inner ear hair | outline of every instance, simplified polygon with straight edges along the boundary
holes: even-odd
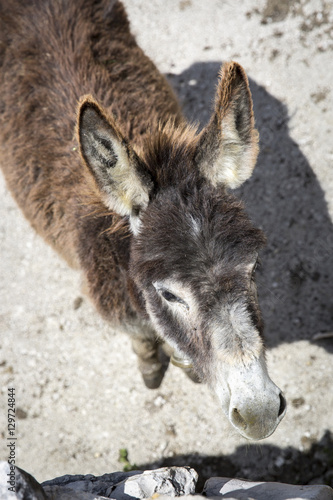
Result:
[[[149,194],[152,188],[151,178],[143,162],[123,136],[115,122],[91,96],[85,96],[80,103],[77,127],[81,154],[83,159],[94,179],[103,200],[107,207],[121,215],[135,218],[135,228],[139,227],[137,217],[141,210],[146,207],[149,201]]]
[[[238,63],[230,62],[223,65],[220,72],[215,101],[215,110],[207,127],[203,130],[199,139],[195,159],[198,167],[206,178],[215,186],[221,184],[233,189],[239,186],[250,177],[254,168],[258,153],[258,133],[255,128],[251,93],[245,71]]]

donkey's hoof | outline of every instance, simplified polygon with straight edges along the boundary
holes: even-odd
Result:
[[[159,388],[161,384],[164,377],[165,371],[164,366],[160,363],[155,363],[151,365],[141,365],[140,368],[143,380],[147,388],[151,389],[155,389]]]
[[[158,372],[153,375],[148,376],[146,375],[142,375],[144,383],[148,389],[158,389],[160,386],[164,377],[164,372]]]

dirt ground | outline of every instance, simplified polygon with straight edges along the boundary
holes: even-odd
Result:
[[[313,341],[312,337],[319,332],[333,331],[333,117],[333,2],[321,0],[246,0],[239,2],[228,0],[125,0],[133,31],[141,45],[176,89],[188,118],[204,124],[209,119],[218,71],[222,61],[234,59],[244,66],[249,75],[262,151],[254,175],[239,192],[254,220],[267,234],[268,244],[262,255],[262,266],[258,274],[260,300],[266,324],[267,357],[271,377],[284,392],[288,401],[288,413],[273,436],[257,444],[249,444],[233,430],[207,387],[193,383],[176,367],[170,366],[161,387],[155,391],[146,390],[141,380],[128,338],[102,321],[80,290],[80,276],[72,271],[36,236],[15,205],[1,177],[0,192],[0,388],[0,459],[7,459],[7,387],[15,387],[17,411],[17,464],[42,481],[62,474],[89,473],[98,475],[122,469],[118,450],[126,448],[130,463],[142,469],[168,464],[193,465],[202,476],[220,475],[303,483],[333,483],[333,339]]]

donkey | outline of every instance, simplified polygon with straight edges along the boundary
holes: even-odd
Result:
[[[215,391],[232,425],[246,438],[258,440],[270,435],[284,416],[286,408],[285,398],[267,373],[262,335],[263,329],[254,276],[259,251],[266,241],[263,233],[252,225],[241,203],[229,191],[239,186],[251,176],[258,153],[258,134],[255,130],[251,95],[246,74],[240,65],[234,62],[225,63],[221,69],[211,121],[201,132],[186,122],[171,87],[134,40],[123,5],[117,0],[30,0],[26,2],[0,0],[0,159],[8,188],[34,229],[75,268],[81,271],[88,294],[103,317],[130,333],[143,377],[148,387],[157,387],[164,373],[158,352],[160,342],[164,341],[175,350],[175,358],[190,360],[196,373]]]

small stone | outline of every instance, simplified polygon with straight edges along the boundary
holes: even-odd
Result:
[[[83,298],[79,296],[74,300],[73,305],[73,309],[76,310],[80,308],[83,302]]]
[[[166,402],[166,400],[162,397],[164,396],[159,395],[154,401],[154,405],[157,407],[161,408]]]
[[[305,403],[305,399],[303,397],[299,397],[297,398],[293,398],[291,402],[294,407],[297,408],[301,407]]]
[[[26,419],[28,415],[28,413],[24,410],[22,408],[18,407],[16,410],[16,417],[19,419]]]

